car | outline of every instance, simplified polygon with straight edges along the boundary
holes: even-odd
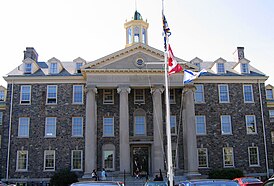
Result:
[[[0,182],[0,186],[7,186],[7,184],[6,184],[1,181]]]
[[[71,186],[124,186],[124,183],[123,182],[115,181],[80,181],[82,182],[77,182],[70,185]]]
[[[261,185],[263,186],[274,186],[274,177],[272,177],[270,178]]]
[[[165,181],[147,181],[144,186],[168,186],[168,183]]]
[[[239,186],[239,184],[232,180],[226,180],[210,179],[199,179],[195,180],[189,180],[178,182],[179,183],[175,185],[182,186]]]
[[[238,178],[234,178],[233,181],[235,181],[241,186],[260,186],[264,183],[259,179],[254,177],[240,177]]]

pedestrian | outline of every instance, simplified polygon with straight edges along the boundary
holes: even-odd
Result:
[[[106,180],[107,175],[105,169],[103,168],[101,172],[101,180]]]
[[[98,179],[98,178],[95,168],[92,172],[91,177],[92,175],[92,180],[95,181],[99,180]]]
[[[156,173],[154,180],[152,181],[162,181],[158,175]]]

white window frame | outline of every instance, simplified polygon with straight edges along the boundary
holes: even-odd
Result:
[[[176,89],[170,89],[169,93],[170,103],[171,104],[176,104],[176,98],[175,95],[176,97],[175,90]]]
[[[217,68],[217,72],[218,74],[223,73],[225,73],[225,64],[223,63],[217,63],[216,68]]]
[[[112,89],[104,89],[103,92],[103,104],[114,104],[114,90]]]
[[[71,155],[71,170],[74,171],[82,171],[83,169],[83,151],[81,150],[72,150]],[[80,168],[75,168],[74,165],[74,161],[80,161]],[[79,158],[74,156],[75,154],[73,153],[80,153],[80,159],[77,159]]]
[[[21,86],[20,95],[20,104],[28,105],[31,104],[31,85],[23,85]],[[23,92],[23,90],[26,91],[23,89],[27,89],[27,92]],[[25,97],[30,97],[27,99],[25,99]]]
[[[83,117],[72,117],[72,137],[83,137]],[[79,124],[77,120],[78,120],[78,118],[80,122]]]
[[[207,131],[206,130],[206,119],[204,115],[196,115],[195,118],[196,134],[197,135],[206,135]],[[200,125],[203,124],[204,127],[204,131],[200,132],[198,130],[198,124]],[[198,118],[203,118],[203,123],[198,123],[196,122],[198,122]]]
[[[143,89],[134,89],[134,104],[145,104],[145,90]]]
[[[83,104],[83,87],[84,89],[83,85],[73,85],[73,104]],[[81,100],[75,100],[79,98]]]
[[[57,119],[56,117],[46,117],[45,126],[45,137],[48,138],[54,138],[56,137]],[[49,119],[54,119],[53,122],[54,123],[49,123]],[[49,131],[49,129],[50,129],[53,128],[53,131]],[[52,132],[52,133],[51,135],[47,132]]]
[[[57,100],[58,86],[56,85],[48,85],[47,88],[47,100],[46,104],[57,104]],[[53,96],[49,95],[50,92],[48,91],[52,88],[54,88],[53,91],[55,88],[55,93],[51,93],[51,94],[55,94],[55,96]]]
[[[16,169],[16,171],[21,172],[29,171],[28,170],[28,151],[26,150],[18,150],[17,153]],[[18,161],[25,161],[22,163],[26,164],[24,166],[26,167],[20,167],[21,162]],[[24,154],[26,156],[24,157],[23,158],[25,159],[22,159],[22,157],[20,159],[20,154]]]
[[[230,115],[229,115],[221,115],[220,120],[221,118],[221,134],[224,135],[231,135],[232,133],[231,117]],[[225,127],[228,126],[229,128],[229,132],[225,132],[224,130],[224,126]],[[228,117],[228,123],[224,123],[224,117]]]
[[[223,163],[224,167],[234,167],[234,152],[233,147],[223,147]],[[231,163],[233,164],[226,164],[226,160],[228,156],[230,157],[232,162]],[[228,154],[226,154],[226,149],[231,150],[232,153]]]
[[[76,67],[76,73],[80,73],[81,68],[83,65],[83,63],[76,62],[75,66],[76,65],[75,69]]]
[[[252,146],[253,147],[248,147],[248,151],[249,161],[249,166],[251,167],[255,167],[260,166],[259,159],[259,152],[258,147]],[[256,156],[257,159],[257,163],[256,164],[252,164],[251,160],[251,156]],[[256,154],[253,155],[253,153],[252,155],[250,151],[252,150],[250,149],[256,149]]]
[[[55,160],[56,162],[55,157],[55,150],[45,150],[44,153],[44,171],[55,171]],[[47,160],[51,160],[52,159],[48,159],[47,156],[52,156],[53,154],[53,159],[52,157],[53,162],[53,166],[47,166],[46,163],[47,165]]]
[[[195,103],[205,103],[204,92],[204,86],[201,84],[195,84],[196,89],[194,93],[194,99]],[[196,99],[199,97],[196,95],[201,95],[201,100]],[[198,92],[198,87],[201,87],[201,92]]]
[[[146,119],[145,115],[135,115],[134,118],[134,136],[145,136],[146,134]],[[143,119],[144,123],[143,124],[144,129],[144,133],[140,134],[142,133],[137,133],[137,128],[136,130],[137,126],[137,125],[141,125],[142,124],[137,124],[137,118],[139,118],[139,117]]]
[[[103,137],[114,137],[114,117],[103,117]],[[112,129],[112,133],[110,134],[106,134],[105,127],[111,127]],[[110,118],[111,119],[111,123],[107,122]]]
[[[170,127],[171,135],[177,135],[177,122],[176,115],[171,115],[170,118]],[[172,128],[174,128],[174,131],[172,131]]]
[[[103,149],[102,156],[102,160],[103,158],[102,162],[103,166],[106,170],[111,171],[115,170],[115,150],[113,149]],[[107,152],[111,152],[113,157],[111,158],[113,158],[112,161],[112,167],[107,167],[105,163],[105,153]]]
[[[0,90],[0,101],[5,101],[5,90]]]
[[[244,103],[254,103],[253,89],[252,85],[243,85],[243,91]],[[250,97],[251,95],[251,100],[246,100],[246,97],[247,93]],[[245,90],[246,87],[252,88],[251,89],[250,88],[251,92],[246,92],[246,88]]]
[[[246,115],[245,118],[246,124],[246,128],[247,134],[257,134],[257,132],[256,119],[255,115]],[[248,121],[248,117],[249,118],[252,117],[254,121],[254,127],[255,131],[254,132],[250,132],[252,131],[248,128],[250,128]]]
[[[249,64],[247,63],[241,63],[241,73],[244,74],[248,74],[249,72]]]
[[[0,127],[3,123],[3,112],[0,112]]]
[[[219,99],[219,103],[229,103],[230,102],[229,89],[228,85],[226,84],[219,84],[218,87]],[[222,87],[226,87],[226,89],[227,89],[225,93],[228,95],[226,95],[227,99],[227,100],[224,101],[223,99],[222,101],[221,88]]]
[[[31,74],[32,72],[32,67],[33,67],[32,63],[25,63],[24,66],[24,74]]]
[[[57,74],[58,72],[58,63],[55,62],[53,63],[54,62],[50,63],[50,74]]]
[[[28,117],[19,117],[18,132],[18,137],[23,138],[29,138],[29,132],[30,118]],[[25,119],[26,123],[23,122]],[[24,130],[25,128],[26,130],[26,131]]]
[[[206,148],[197,148],[197,152],[198,164],[198,168],[208,168],[208,149]],[[200,157],[203,158],[205,158],[206,164],[200,164]],[[200,150],[205,152],[206,153],[201,155],[203,156],[200,156],[199,152]]]
[[[272,99],[273,99],[273,90],[271,89],[266,89],[266,99],[269,99],[267,100]]]

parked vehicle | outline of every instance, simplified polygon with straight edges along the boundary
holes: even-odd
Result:
[[[168,183],[165,181],[147,181],[144,186],[168,186]]]
[[[196,180],[188,180],[180,182],[177,184],[175,185],[182,186],[239,186],[239,184],[232,180],[220,180],[204,179],[198,180],[200,179]]]
[[[270,178],[261,185],[263,186],[274,186],[274,178],[272,177]]]
[[[124,186],[124,183],[123,182],[113,181],[83,181],[81,182],[77,182],[70,185],[71,186]]]
[[[6,184],[1,181],[0,182],[0,186],[7,186],[7,184]]]
[[[253,177],[242,177],[233,179],[235,181],[241,186],[260,186],[264,183],[262,181],[257,178]]]

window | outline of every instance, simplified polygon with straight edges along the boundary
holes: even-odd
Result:
[[[232,134],[231,119],[232,118],[228,115],[222,115],[221,118],[221,131],[222,129],[221,133],[224,134]]]
[[[113,137],[114,135],[114,118],[112,117],[104,117],[103,120],[103,136],[105,137],[109,136]]]
[[[17,151],[17,160],[16,167],[16,171],[27,171],[28,167],[28,151],[22,150],[21,151]]]
[[[146,31],[143,27],[142,32],[142,43],[146,44]]]
[[[131,28],[128,28],[128,44],[131,44],[132,42],[132,33]]]
[[[170,101],[169,99],[170,103],[171,104],[175,104],[175,89],[170,89],[169,93]]]
[[[241,73],[249,73],[249,71],[248,64],[246,63],[242,63],[241,66]]]
[[[4,90],[0,90],[0,101],[5,101],[5,91]]]
[[[81,117],[73,117],[72,120],[72,136],[75,137],[83,137],[83,118]]]
[[[145,130],[146,132],[145,127],[145,117],[143,116],[135,116],[135,128],[134,132],[135,130],[135,135],[145,135]]]
[[[202,135],[206,134],[206,129],[205,116],[195,116],[196,128],[196,134],[198,135]]]
[[[195,103],[203,103],[205,101],[204,98],[204,89],[203,85],[199,84],[197,84],[196,86],[195,84],[196,90],[194,94],[194,97]]]
[[[249,165],[252,166],[259,166],[259,158],[258,147],[248,147],[249,161]]]
[[[217,86],[219,87],[219,102],[222,103],[228,103],[229,101],[229,94],[228,85],[221,85]]]
[[[217,73],[225,73],[224,63],[217,63]]]
[[[234,161],[233,148],[231,147],[224,147],[223,150],[223,155],[224,167],[233,167],[234,165]]]
[[[31,100],[31,86],[29,85],[23,85],[21,86],[20,103],[23,104],[30,104]]]
[[[48,117],[46,118],[45,131],[45,137],[56,137],[56,117]]]
[[[104,89],[103,94],[103,104],[114,104],[114,90],[112,89]]]
[[[72,161],[71,168],[71,169],[75,171],[78,170],[76,171],[81,171],[82,169],[82,150],[72,150],[71,163]]]
[[[57,74],[58,73],[57,64],[58,63],[50,63],[50,74]]]
[[[172,144],[172,157],[173,167],[176,168],[177,166],[177,157],[176,159],[177,155],[176,148],[176,144]]]
[[[25,117],[20,117],[22,118],[19,118],[18,134],[18,137],[29,137],[29,118]]]
[[[172,135],[176,135],[177,134],[176,127],[176,117],[177,116],[174,115],[170,116],[170,127],[171,133]]]
[[[271,131],[271,141],[273,145],[274,143],[274,131]]]
[[[244,102],[247,103],[253,103],[254,102],[253,98],[253,94],[252,85],[245,85],[243,86],[244,94]]]
[[[269,110],[269,114],[270,122],[274,122],[274,110]]]
[[[266,98],[269,99],[273,99],[273,93],[272,89],[266,89]]]
[[[30,63],[25,63],[24,66],[25,67],[24,72],[26,74],[31,74],[32,70],[32,64]]]
[[[139,27],[135,26],[134,31],[134,41],[135,43],[139,42],[140,37],[139,36]]]
[[[255,116],[253,115],[246,115],[246,124],[247,134],[255,134],[257,133],[256,126]]]
[[[194,63],[195,66],[197,66],[199,71],[201,70],[201,64],[199,63]]]
[[[57,104],[57,85],[48,85],[47,88],[47,104]]]
[[[107,170],[114,170],[114,151],[112,150],[103,150],[103,167]]]
[[[207,168],[208,166],[208,155],[207,148],[200,148],[196,149],[198,150],[198,167],[201,168]]]
[[[83,85],[73,85],[73,103],[76,104],[83,104]]]
[[[84,65],[81,63],[76,63],[76,71],[77,73],[81,73],[81,67]]]
[[[44,171],[54,171],[55,169],[55,150],[45,150],[44,153]]]
[[[144,89],[134,89],[134,103],[137,104],[144,104],[145,102],[145,100]]]
[[[3,123],[3,112],[0,112],[0,127]]]

